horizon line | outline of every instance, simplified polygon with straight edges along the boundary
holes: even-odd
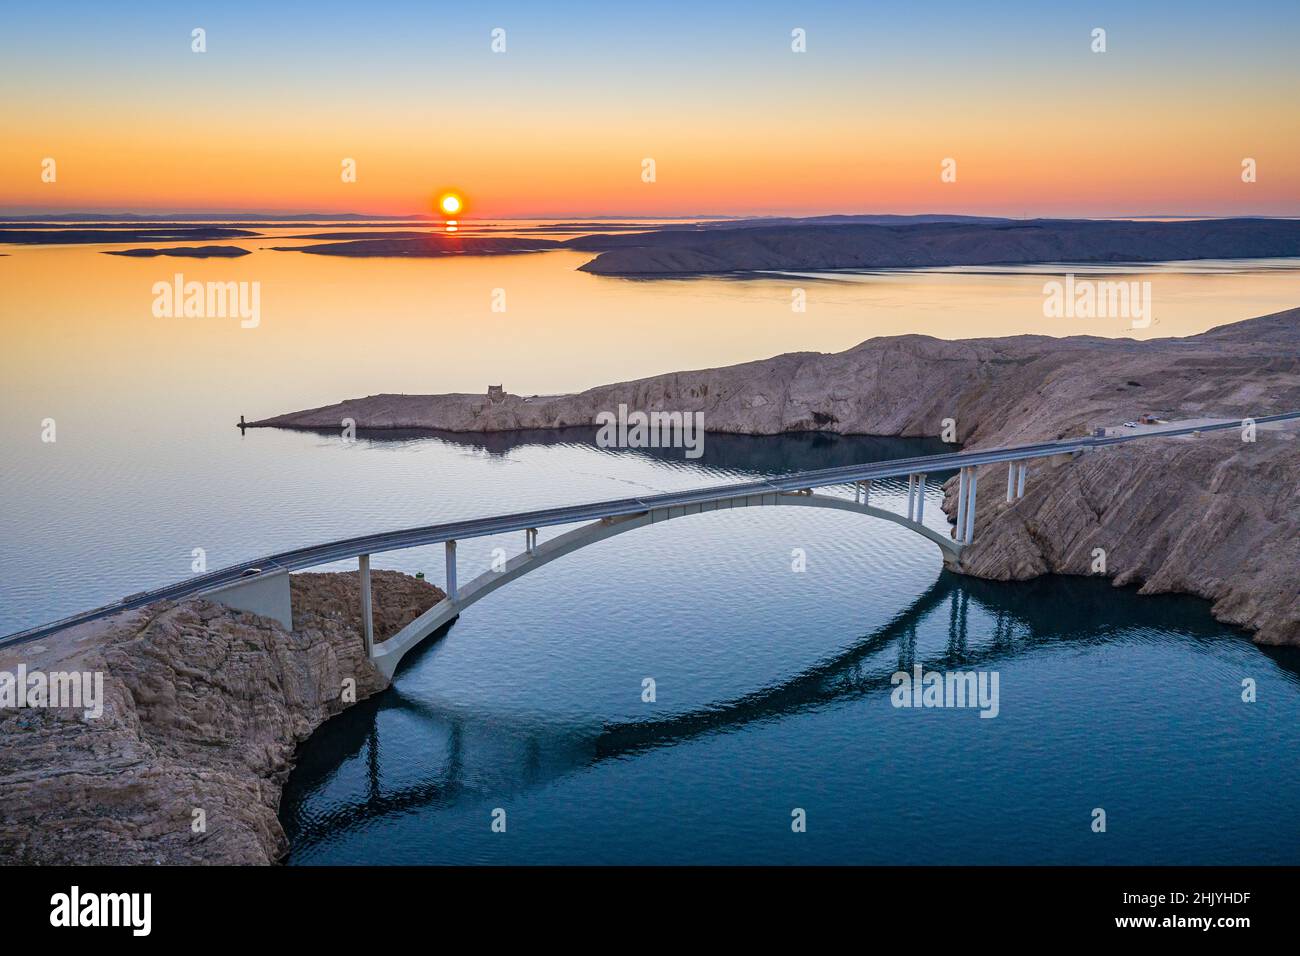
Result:
[[[347,211],[324,212],[307,210],[209,209],[181,210],[97,209],[93,208],[37,209],[27,206],[0,208],[0,220],[43,218],[56,221],[63,217],[148,218],[159,220],[174,218],[257,218],[279,220],[291,218],[313,219],[405,220],[435,222],[552,221],[617,221],[621,220],[700,221],[743,221],[769,219],[790,220],[834,218],[888,217],[899,218],[942,217],[981,219],[1002,219],[1016,221],[1057,220],[1163,219],[1168,218],[1199,219],[1300,219],[1300,212],[1254,213],[1234,213],[1150,212],[1074,215],[970,213],[929,211],[915,212],[750,213],[676,213],[672,214],[622,213],[560,213],[548,215],[446,216],[423,213],[378,213]]]

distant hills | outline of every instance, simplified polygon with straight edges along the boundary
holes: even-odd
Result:
[[[835,214],[810,217],[763,217],[707,222],[667,228],[694,228],[702,230],[715,229],[772,227],[782,225],[908,225],[934,223],[1003,223],[1017,221],[1010,218],[945,214]]]

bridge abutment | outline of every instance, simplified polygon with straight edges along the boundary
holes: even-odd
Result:
[[[201,597],[234,609],[249,611],[275,620],[291,630],[293,626],[289,576],[289,571],[278,570],[260,573],[213,590],[202,593]]]

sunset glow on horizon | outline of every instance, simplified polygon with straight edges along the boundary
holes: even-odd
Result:
[[[740,25],[727,15],[678,4],[651,20],[591,4],[571,4],[562,15],[510,4],[487,20],[467,11],[431,11],[417,4],[376,12],[333,4],[318,18],[267,18],[255,4],[183,11],[159,2],[116,12],[85,6],[87,25],[70,32],[59,12],[25,6],[0,12],[0,94],[5,104],[5,146],[0,155],[0,212],[114,211],[345,212],[440,215],[478,218],[616,216],[793,215],[938,212],[1017,216],[1300,215],[1300,70],[1285,40],[1300,20],[1295,4],[1250,4],[1228,21],[1210,4],[1097,4],[1083,15],[1016,2],[992,11],[942,3],[915,10],[857,12],[759,3]],[[1100,55],[1088,46],[1094,25],[1105,24],[1110,47]],[[510,41],[504,52],[492,52],[489,33],[500,22]],[[791,52],[793,27],[807,30],[807,52]],[[205,29],[206,52],[191,51],[191,29]],[[42,162],[57,160],[57,181],[42,181]],[[1258,163],[1257,182],[1241,179],[1247,157]],[[955,181],[941,180],[941,163],[955,159]],[[653,183],[640,175],[646,158],[656,163]],[[339,176],[347,159],[355,163],[355,181]]]

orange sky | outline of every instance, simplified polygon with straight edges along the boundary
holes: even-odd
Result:
[[[949,19],[933,24],[898,23],[896,45],[877,37],[870,57],[825,27],[803,58],[786,49],[785,28],[754,26],[764,45],[714,48],[697,38],[670,61],[646,39],[599,24],[589,27],[598,63],[556,66],[541,39],[495,60],[478,41],[458,47],[451,65],[368,53],[367,70],[320,72],[338,53],[283,45],[241,21],[212,31],[238,54],[217,45],[200,57],[175,39],[183,24],[150,19],[144,34],[122,28],[121,46],[104,47],[34,19],[33,49],[14,47],[18,59],[1,76],[6,138],[0,156],[0,211],[47,209],[345,211],[397,214],[430,212],[439,190],[455,185],[469,200],[466,216],[676,215],[859,212],[961,212],[1015,215],[1300,214],[1300,131],[1297,69],[1268,44],[1265,23],[1238,37],[1173,37],[1113,13],[1113,28],[1126,44],[1104,55],[1091,54],[1077,24],[1016,20],[961,44],[964,26]],[[1243,183],[1240,163],[1249,156],[1258,162],[1258,181]],[[940,162],[957,160],[957,182],[940,182]],[[342,159],[357,160],[357,182],[341,181]],[[57,182],[41,182],[44,158],[57,162]],[[641,163],[656,160],[656,182],[642,182]],[[565,35],[546,38],[559,51],[578,42]],[[910,53],[904,40],[917,36],[928,45]],[[1012,29],[1042,39],[1036,48]]]

